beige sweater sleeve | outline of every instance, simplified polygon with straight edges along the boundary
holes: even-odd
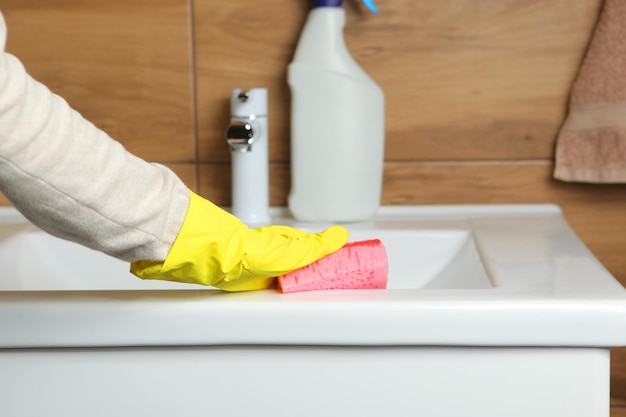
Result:
[[[122,146],[85,119],[61,98],[30,77],[18,59],[4,52],[6,33],[4,21],[0,13],[0,189],[18,210],[34,223],[51,234],[67,239],[127,261],[164,260],[184,220],[189,200],[189,191],[176,175],[164,166],[149,163],[128,153]]]

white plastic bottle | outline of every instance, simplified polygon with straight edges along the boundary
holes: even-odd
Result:
[[[355,61],[347,49],[343,36],[345,13],[341,6],[342,0],[318,0],[309,15],[301,35],[293,60],[288,69],[288,82],[292,92],[291,125],[291,188],[289,198],[289,207],[296,220],[323,222],[347,222],[367,220],[373,217],[380,203],[384,158],[384,95],[381,89]],[[371,2],[363,0],[372,11],[377,11]]]

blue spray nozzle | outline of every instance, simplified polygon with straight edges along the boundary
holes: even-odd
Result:
[[[315,0],[314,7],[341,7],[344,0]],[[377,14],[378,10],[375,5],[373,0],[361,0],[366,7],[373,13]]]
[[[362,0],[363,3],[372,13],[377,14],[378,12],[378,10],[373,0]]]

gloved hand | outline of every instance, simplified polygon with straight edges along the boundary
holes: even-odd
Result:
[[[251,229],[234,216],[192,192],[188,211],[180,231],[165,261],[136,261],[131,264],[131,272],[142,279],[155,279],[214,286],[227,291],[242,291],[263,289],[272,287],[277,276],[309,264],[340,249],[348,240],[348,231],[340,226],[333,226],[320,233],[311,234],[286,226],[268,226],[255,229]]]

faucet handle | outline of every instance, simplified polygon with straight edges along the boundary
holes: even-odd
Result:
[[[226,139],[231,148],[232,151],[241,152],[250,152],[252,144],[254,140],[254,132],[251,123],[247,121],[233,120],[228,128],[226,132]]]

